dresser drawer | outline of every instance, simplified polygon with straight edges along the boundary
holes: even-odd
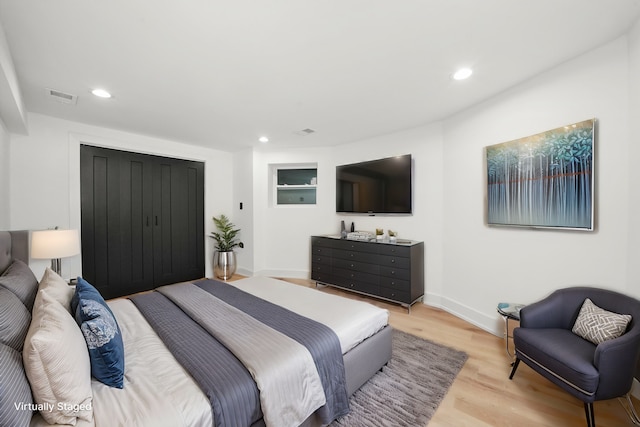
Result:
[[[338,249],[352,251],[372,253],[378,253],[378,249],[376,244],[372,244],[367,242],[361,242],[353,240],[341,239],[343,240],[335,240],[336,245],[334,247]]]
[[[378,263],[382,266],[397,268],[409,269],[411,264],[410,258],[396,256],[378,255]]]
[[[359,252],[352,250],[337,249],[333,249],[332,256],[337,259],[362,262],[372,264],[378,264],[378,258],[379,256],[373,253],[365,252]]]
[[[316,246],[332,248],[333,247],[335,239],[318,237],[312,237],[311,240],[312,247]]]
[[[379,278],[380,276],[376,274],[372,274],[368,272],[357,271],[339,268],[332,268],[332,274],[337,277],[341,277],[346,280],[360,282],[365,282],[370,283],[376,285],[379,283]]]
[[[332,259],[330,255],[319,255],[313,254],[312,257],[312,265],[319,264],[327,265],[331,265],[331,261]]]
[[[382,285],[379,289],[379,295],[384,298],[387,298],[391,300],[408,304],[412,302],[410,299],[410,293],[407,291],[402,291],[397,289],[382,287]]]
[[[349,270],[365,272],[373,274],[379,274],[379,265],[375,264],[371,264],[362,262],[347,260],[343,259],[333,258],[333,267],[340,268]]]
[[[321,265],[314,265],[311,272],[311,279],[317,281],[328,283],[330,283],[333,281],[333,277],[331,273],[331,269],[329,266]]]
[[[404,280],[411,280],[410,270],[392,267],[384,266],[380,266],[379,270],[379,274],[382,276]]]
[[[379,291],[379,286],[370,283],[353,281],[346,278],[334,276],[333,279],[333,284],[339,287],[349,290],[361,292],[373,295],[377,295]]]
[[[379,282],[380,286],[381,286],[393,289],[402,290],[406,290],[410,289],[411,285],[410,281],[396,277],[379,276]]]
[[[404,246],[399,246],[391,244],[380,244],[379,247],[378,253],[382,255],[386,255],[402,257],[409,258],[410,256],[410,247]]]
[[[332,248],[324,246],[314,245],[312,245],[312,254],[315,255],[320,255],[331,256],[332,252]]]

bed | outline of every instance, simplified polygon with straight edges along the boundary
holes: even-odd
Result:
[[[39,282],[27,266],[29,232],[0,232],[0,425],[25,426],[72,425],[81,426],[239,426],[324,425],[348,411],[348,398],[391,358],[391,333],[387,311],[366,303],[347,299],[266,277],[252,277],[227,284],[206,279],[161,287],[153,292],[107,301],[104,306],[95,305],[90,284],[79,283],[75,290],[48,268]],[[106,321],[94,328],[92,321],[101,320],[113,315],[113,323]]]

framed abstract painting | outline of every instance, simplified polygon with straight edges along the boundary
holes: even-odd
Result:
[[[494,225],[570,229],[592,231],[594,227],[594,156],[595,118],[523,138],[486,147],[487,187],[487,224]]]

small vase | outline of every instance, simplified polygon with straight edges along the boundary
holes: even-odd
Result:
[[[214,255],[214,271],[215,277],[223,280],[227,280],[232,277],[236,270],[236,255],[234,251],[220,252],[222,251],[216,251]]]

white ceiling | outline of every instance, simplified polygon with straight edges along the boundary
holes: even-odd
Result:
[[[258,136],[268,135],[271,147],[336,145],[440,120],[493,96],[548,69],[624,34],[640,15],[640,0],[157,0],[0,0],[0,23],[5,32],[27,110],[56,117],[230,151],[259,145]],[[79,96],[76,105],[63,104],[48,97],[46,87]],[[459,66],[473,66],[475,73],[469,80],[459,82],[449,79],[452,72]],[[88,92],[96,86],[111,90],[113,99],[97,99]],[[304,137],[295,133],[309,127],[317,132]]]

